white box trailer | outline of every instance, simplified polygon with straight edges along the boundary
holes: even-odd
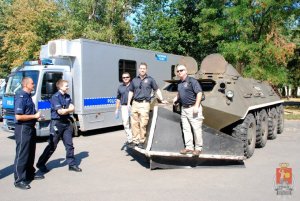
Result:
[[[116,120],[114,116],[117,89],[122,81],[121,78],[123,72],[129,72],[133,78],[138,74],[138,67],[141,62],[146,62],[148,65],[148,75],[154,77],[160,87],[164,86],[164,80],[173,79],[175,65],[184,61],[188,61],[194,64],[191,73],[196,72],[197,68],[196,62],[193,58],[147,50],[83,39],[78,39],[74,40],[56,40],[48,42],[48,44],[42,46],[40,54],[41,63],[36,65],[31,62],[25,62],[23,66],[16,70],[9,78],[6,91],[6,108],[4,114],[4,127],[8,129],[14,129],[13,103],[13,94],[20,88],[20,84],[22,77],[29,76],[33,78],[36,88],[33,95],[33,99],[38,110],[41,110],[46,119],[37,123],[37,136],[44,136],[49,135],[50,109],[50,104],[49,99],[54,92],[53,89],[57,80],[62,78],[69,81],[69,93],[73,100],[75,106],[74,117],[74,126],[75,130],[85,131],[107,127],[121,125],[121,120]]]

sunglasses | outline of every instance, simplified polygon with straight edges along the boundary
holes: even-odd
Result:
[[[177,73],[182,72],[185,70],[183,69],[179,70],[177,70]]]
[[[129,77],[122,77],[123,79],[127,78],[131,78]]]

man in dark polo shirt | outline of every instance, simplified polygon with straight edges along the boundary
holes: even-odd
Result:
[[[70,96],[67,92],[69,88],[68,81],[64,80],[58,80],[56,84],[58,91],[52,97],[50,101],[51,103],[51,117],[50,130],[49,143],[40,157],[36,165],[41,172],[49,172],[45,164],[49,159],[56,149],[59,142],[61,138],[65,147],[66,153],[66,160],[69,166],[69,171],[81,172],[82,170],[77,166],[74,155],[74,149],[72,137],[73,133],[73,127],[70,120],[70,115],[74,110],[75,108],[73,104]]]
[[[123,124],[127,139],[127,143],[128,145],[132,145],[132,132],[130,127],[129,116],[129,111],[127,106],[129,89],[130,83],[130,75],[128,72],[124,72],[122,75],[122,77],[123,83],[118,87],[116,105],[116,109],[115,113],[116,117],[119,117],[119,112],[121,107],[122,120]]]
[[[202,122],[204,118],[202,114],[201,98],[202,96],[202,88],[197,80],[187,75],[187,68],[183,65],[178,65],[176,69],[177,69],[177,75],[180,79],[178,86],[178,92],[177,96],[173,100],[173,104],[177,105],[180,101],[182,106],[181,111],[181,119],[184,137],[185,144],[185,148],[179,152],[182,154],[192,154],[198,157],[202,150],[203,141],[202,138]],[[192,134],[191,126],[194,132]]]
[[[35,160],[36,140],[36,131],[35,126],[36,122],[40,117],[40,112],[36,112],[35,105],[32,100],[31,93],[34,89],[34,83],[32,79],[28,77],[24,77],[22,81],[23,90],[20,90],[15,96],[15,131],[14,131],[16,143],[16,155],[14,163],[14,171],[15,187],[26,190],[31,188],[27,181],[42,179],[44,178],[44,176],[35,174],[35,169],[33,165]]]
[[[148,124],[150,108],[151,95],[152,91],[156,92],[159,100],[164,104],[169,102],[164,100],[156,82],[151,76],[147,75],[147,63],[141,63],[139,67],[139,75],[133,79],[129,88],[128,102],[127,105],[130,109],[130,104],[133,97],[131,112],[131,125],[133,137],[133,143],[139,147],[139,148],[143,148],[146,136],[147,124]]]

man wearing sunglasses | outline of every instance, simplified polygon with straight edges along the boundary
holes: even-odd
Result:
[[[177,96],[173,100],[173,104],[176,105],[180,102],[182,106],[181,109],[181,120],[183,132],[184,136],[185,148],[180,151],[181,154],[193,154],[193,156],[198,156],[202,151],[203,140],[202,139],[202,122],[204,118],[202,114],[201,98],[202,96],[202,88],[198,81],[194,78],[188,76],[186,67],[183,65],[179,65],[176,67],[177,71],[177,76],[179,77],[180,81],[178,85],[178,92]],[[192,126],[193,132],[192,132],[191,128]]]
[[[141,63],[139,67],[139,75],[133,79],[129,88],[128,102],[127,105],[130,109],[130,104],[133,97],[131,112],[131,123],[133,138],[133,143],[140,148],[144,148],[144,144],[146,137],[147,126],[149,118],[151,96],[152,92],[156,92],[159,100],[164,104],[169,103],[163,99],[162,94],[158,87],[157,83],[151,76],[147,75],[147,63]]]
[[[130,127],[129,116],[129,111],[127,106],[129,89],[130,83],[130,75],[128,72],[124,72],[122,75],[122,79],[123,83],[119,86],[117,93],[116,109],[115,114],[117,119],[119,117],[120,105],[121,107],[122,120],[123,124],[127,139],[127,145],[132,145],[132,132]]]

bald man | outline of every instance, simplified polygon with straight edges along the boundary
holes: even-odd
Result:
[[[14,163],[14,177],[15,181],[14,183],[15,187],[21,189],[26,190],[31,188],[29,182],[33,180],[43,179],[44,176],[35,174],[35,169],[33,165],[35,160],[36,140],[36,131],[35,126],[36,122],[40,117],[40,112],[36,112],[34,104],[31,97],[31,93],[34,89],[34,83],[32,79],[28,77],[24,77],[22,81],[22,89],[15,96],[15,129],[16,151],[16,155]]]

